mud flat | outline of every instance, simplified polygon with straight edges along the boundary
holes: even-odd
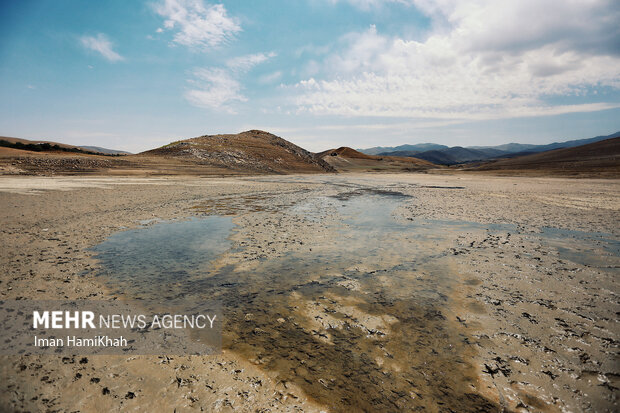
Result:
[[[618,358],[620,191],[619,181],[406,174],[384,175],[302,175],[231,178],[1,177],[0,182],[0,262],[2,269],[0,299],[109,299],[115,297],[215,297],[223,303],[226,315],[223,354],[203,357],[107,356],[72,357],[4,356],[0,360],[0,409],[11,411],[96,411],[99,406],[150,411],[413,411],[616,411],[620,372]],[[215,254],[187,254],[190,245],[207,242],[214,230],[221,241],[208,249]],[[191,222],[204,222],[205,230],[186,231]],[[119,256],[116,246],[136,245]],[[153,254],[163,244],[172,250]],[[182,252],[184,266],[174,261]]]

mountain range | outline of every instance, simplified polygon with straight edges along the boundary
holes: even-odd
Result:
[[[582,145],[534,153],[529,155],[501,159],[475,164],[463,165],[461,170],[478,171],[492,171],[499,174],[522,175],[553,175],[591,177],[618,177],[620,173],[620,138],[610,138]]]
[[[593,138],[573,140],[542,145],[513,143],[494,146],[449,147],[444,145],[429,143],[410,145],[402,145],[394,147],[376,147],[365,149],[358,149],[361,153],[376,155],[387,156],[413,157],[444,165],[454,165],[472,162],[515,157],[557,149],[576,147],[612,138],[620,137],[620,131],[607,136],[598,136]]]

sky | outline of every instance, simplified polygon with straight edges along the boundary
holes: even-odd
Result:
[[[494,145],[513,142],[541,144],[610,134],[620,130],[620,1],[612,0],[277,0],[215,2],[208,0],[90,1],[0,0],[0,135],[110,148],[137,152],[195,136],[260,129],[272,132],[313,152],[346,145],[356,148],[432,142],[453,146]]]

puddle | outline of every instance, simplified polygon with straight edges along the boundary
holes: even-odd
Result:
[[[193,284],[199,290],[221,291],[219,296],[228,312],[224,346],[266,369],[277,373],[277,381],[296,383],[309,396],[337,411],[389,411],[436,407],[438,401],[458,411],[478,411],[493,410],[491,404],[470,392],[477,373],[464,361],[465,343],[443,313],[456,274],[448,251],[456,234],[448,224],[427,226],[395,218],[394,213],[406,197],[396,192],[353,191],[341,196],[316,198],[291,208],[288,212],[315,221],[329,212],[337,214],[340,223],[323,239],[315,240],[306,251],[289,253],[260,263],[258,269],[251,272],[238,271],[222,272]],[[444,375],[445,371],[458,371],[458,375]],[[467,228],[467,224],[459,224],[459,231]]]
[[[545,227],[541,229],[540,237],[557,250],[560,258],[566,260],[589,267],[593,267],[603,270],[610,270],[617,271],[620,267],[620,240],[610,234],[590,232],[585,232]]]
[[[227,239],[234,225],[230,217],[211,216],[203,219],[191,219],[187,221],[148,223],[142,228],[118,232],[93,248],[104,269],[98,274],[105,278],[112,290],[118,294],[130,293],[132,297],[157,299],[164,298],[172,291],[171,287],[183,282],[190,274],[202,273],[208,270],[212,261],[230,248],[230,241]]]
[[[311,222],[324,222],[328,216],[336,216],[335,223],[323,237],[304,241],[304,250],[258,262],[251,271],[236,268],[235,263],[214,266],[213,262],[232,247],[228,238],[234,226],[230,217],[214,216],[186,221],[155,223],[144,228],[117,233],[95,248],[106,272],[102,274],[117,291],[133,297],[157,299],[183,297],[187,299],[213,299],[221,301],[225,311],[224,346],[274,374],[284,387],[291,382],[301,387],[308,396],[336,411],[409,411],[419,409],[465,411],[497,411],[498,407],[472,392],[478,375],[468,363],[474,351],[453,320],[447,320],[446,304],[453,289],[464,283],[475,287],[477,279],[459,280],[452,254],[456,239],[464,233],[516,232],[515,226],[443,221],[410,221],[398,217],[394,212],[411,198],[399,191],[381,191],[347,187],[337,196],[316,197],[277,211]],[[618,258],[618,242],[602,234],[590,234],[545,228],[538,236],[559,250],[561,257],[585,264],[584,257],[598,256],[589,265],[614,265]],[[486,309],[474,303],[469,310],[482,313]]]
[[[262,261],[251,271],[238,270],[234,265],[214,267],[211,262],[231,247],[227,238],[233,226],[230,218],[216,216],[180,222],[157,223],[145,228],[117,233],[95,248],[105,270],[104,275],[118,291],[134,297],[155,299],[183,297],[196,300],[207,298],[221,301],[225,312],[224,347],[275,373],[279,382],[297,384],[311,397],[337,411],[388,411],[447,406],[458,411],[490,411],[496,408],[471,390],[477,374],[466,362],[469,348],[443,312],[456,276],[450,252],[453,241],[462,231],[483,231],[482,227],[464,223],[414,222],[396,218],[394,212],[409,197],[397,191],[370,191],[354,189],[333,197],[319,197],[284,209],[281,213],[298,215],[309,221],[320,221],[327,213],[336,214],[338,224],[322,238],[304,244],[309,249],[288,253],[281,257]]]

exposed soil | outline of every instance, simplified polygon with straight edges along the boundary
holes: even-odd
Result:
[[[237,227],[230,239],[234,247],[218,261],[217,268],[234,268],[239,277],[239,292],[257,293],[255,310],[234,306],[234,288],[222,297],[233,315],[222,355],[205,357],[101,356],[90,357],[4,356],[0,358],[0,409],[10,411],[96,411],[100,408],[151,410],[264,411],[372,410],[393,411],[423,408],[429,411],[617,411],[618,371],[618,257],[603,248],[620,237],[620,187],[616,180],[583,180],[404,174],[312,175],[227,178],[3,177],[0,181],[0,243],[1,284],[0,299],[107,299],[117,295],[96,273],[100,264],[89,249],[116,231],[143,226],[141,220],[176,219],[213,214],[232,215]],[[248,274],[270,274],[275,278],[284,265],[293,265],[312,251],[317,254],[333,254],[343,218],[330,205],[366,196],[398,199],[393,221],[431,226],[417,232],[404,232],[394,248],[380,242],[366,255],[344,255],[352,264],[344,269],[323,260],[298,276],[298,282],[274,302],[268,291],[275,281],[266,278],[255,285]],[[390,271],[402,271],[398,249],[409,249],[413,257],[438,256],[434,259],[417,260],[419,269],[403,273],[412,279],[390,277]],[[408,347],[399,343],[397,326],[423,326]],[[388,305],[377,306],[371,292],[379,286],[393,292]],[[353,341],[358,347],[338,345],[357,331],[367,332]],[[430,289],[442,294],[412,299],[411,292]],[[612,241],[585,237],[599,231]],[[356,239],[342,239],[342,246],[353,249]],[[445,228],[438,239],[425,229]],[[545,227],[557,228],[569,232],[549,232]],[[269,312],[262,304],[269,302],[275,305]],[[321,364],[321,357],[339,362]]]

